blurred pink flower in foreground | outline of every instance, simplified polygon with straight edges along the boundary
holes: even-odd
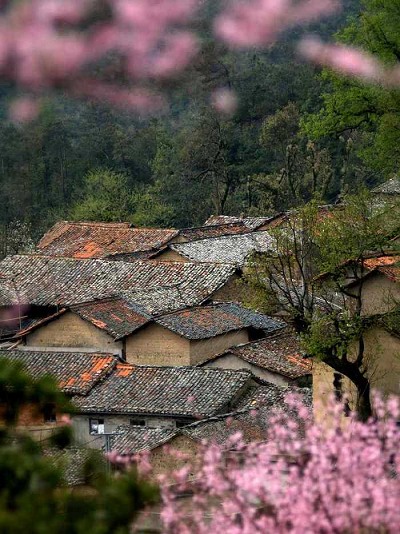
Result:
[[[217,111],[221,113],[229,116],[233,114],[236,110],[238,105],[238,100],[236,94],[230,89],[221,88],[214,91],[211,96],[211,102],[213,106]]]
[[[34,105],[34,100],[53,89],[78,98],[88,98],[114,105],[146,112],[159,109],[166,104],[161,94],[155,90],[155,81],[173,76],[191,64],[200,48],[202,40],[195,32],[194,17],[203,6],[208,4],[206,0],[27,0],[0,2],[0,78],[13,83],[26,95],[11,107],[11,118],[16,121],[27,121],[35,117],[40,107]],[[339,0],[227,0],[214,22],[215,35],[231,47],[263,47],[272,45],[281,33],[298,25],[306,24],[333,13],[340,8]],[[307,59],[345,74],[393,85],[400,84],[400,66],[386,69],[374,58],[354,49],[307,40],[301,44],[301,52]],[[229,115],[235,111],[236,103],[234,94],[222,88],[210,97],[216,110]]]
[[[313,422],[308,411],[296,397],[287,400],[291,409],[270,416],[265,441],[246,444],[237,432],[222,446],[212,442],[204,443],[196,456],[197,467],[186,465],[172,474],[159,477],[164,506],[161,513],[165,533],[207,534],[211,532],[228,532],[232,534],[274,533],[289,534],[316,534],[368,532],[397,533],[400,522],[400,455],[398,447],[400,432],[397,422],[400,415],[398,398],[391,398],[386,404],[377,398],[374,403],[376,418],[364,424],[350,417],[343,421],[343,405],[331,404],[327,411],[327,422],[322,426]],[[190,495],[193,505],[189,505],[183,495]]]

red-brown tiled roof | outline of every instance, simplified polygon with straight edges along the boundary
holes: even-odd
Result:
[[[130,334],[148,322],[152,318],[145,311],[135,304],[129,304],[122,299],[106,299],[108,300],[97,301],[86,303],[71,307],[71,311],[75,313],[87,321],[110,334],[117,340]]]
[[[24,350],[0,350],[0,358],[7,359],[20,362],[28,374],[37,379],[45,375],[50,375],[55,378],[61,390],[68,394],[81,395],[86,395],[95,385],[99,381],[110,373],[117,363],[116,359],[112,354],[96,353],[69,352],[32,351]]]
[[[208,238],[211,237],[217,237],[225,235],[234,235],[248,233],[251,231],[244,223],[243,221],[237,221],[237,222],[212,225],[206,225],[198,227],[187,228],[179,230],[179,242],[185,242]]]
[[[294,379],[311,374],[312,365],[310,360],[304,358],[300,349],[299,339],[294,334],[283,332],[282,333],[256,341],[229,348],[221,354],[209,359],[209,360],[201,365],[205,367],[210,360],[214,361],[228,355],[233,355],[240,359],[266,370],[279,374],[291,379]]]
[[[386,276],[390,279],[396,282],[400,282],[400,256],[396,255],[382,255],[382,256],[370,258],[364,260],[364,265],[368,270],[372,271],[376,271],[380,272]]]
[[[85,259],[90,258],[104,258],[111,255],[151,250],[156,250],[170,241],[173,237],[177,235],[178,231],[173,229],[149,228],[134,228],[128,223],[120,223],[76,222],[60,221],[42,237],[37,247],[40,254],[51,256],[60,256]]]

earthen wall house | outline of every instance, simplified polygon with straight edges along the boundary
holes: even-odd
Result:
[[[361,295],[362,305],[362,316],[371,318],[371,327],[363,333],[364,347],[364,358],[366,373],[369,378],[371,387],[386,396],[391,394],[400,395],[400,336],[399,325],[391,332],[378,318],[397,310],[400,303],[400,278],[399,257],[387,255],[368,259],[364,262],[366,269],[370,268],[362,282],[362,291]],[[315,416],[322,421],[325,416],[325,408],[329,395],[335,395],[338,399],[345,395],[349,398],[349,408],[355,407],[356,395],[356,389],[350,380],[336,372],[329,366],[315,359],[313,363],[313,396]],[[348,348],[349,359],[356,358],[358,342],[354,342]],[[356,294],[360,288],[355,284],[351,284],[348,290]],[[353,299],[349,298],[350,304]]]
[[[80,348],[93,351],[107,352],[122,355],[124,348],[124,341],[116,341],[107,333],[103,330],[84,320],[74,313],[69,311],[50,322],[45,324],[28,334],[25,338],[25,343],[27,347],[32,348],[39,347],[43,350],[55,348],[60,348],[68,350],[68,348]]]

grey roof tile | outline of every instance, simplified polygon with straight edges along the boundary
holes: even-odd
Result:
[[[234,399],[236,395],[248,386],[252,375],[247,371],[234,371],[218,369],[203,369],[192,367],[164,367],[136,366],[125,364],[118,364],[115,370],[102,382],[92,389],[87,397],[78,397],[73,401],[81,413],[157,414],[166,416],[187,417],[204,417],[220,412]]]
[[[233,264],[239,267],[244,265],[247,259],[252,253],[257,252],[271,253],[275,251],[275,239],[269,232],[265,231],[231,236],[224,236],[199,240],[186,243],[171,244],[170,249],[191,260],[197,262],[212,263],[212,262]]]
[[[206,365],[210,360],[214,361],[228,355],[233,355],[242,360],[264,369],[284,376],[291,379],[295,379],[303,376],[310,375],[312,370],[312,365],[310,360],[303,357],[300,347],[300,339],[293,333],[288,333],[284,332],[259,340],[229,348],[222,353],[211,358],[201,365]]]
[[[239,304],[230,302],[228,303],[218,303],[206,306],[196,307],[186,309],[168,314],[157,318],[156,322],[162,326],[182,336],[192,340],[209,338],[229,332],[246,328],[251,327],[262,330],[265,332],[273,332],[283,328],[287,325],[281,321],[276,320],[268,316],[243,307]]]
[[[95,384],[105,377],[112,371],[116,364],[116,359],[112,354],[96,353],[70,352],[59,352],[16,350],[0,350],[0,358],[7,359],[20,362],[26,371],[32,378],[37,379],[47,375],[53,376],[57,382],[61,390],[68,394],[85,395],[92,389]]]
[[[0,272],[14,283],[20,302],[42,306],[69,305],[77,304],[107,297],[125,295],[124,292],[143,291],[165,288],[176,288],[184,294],[187,300],[204,300],[228,281],[235,271],[234,267],[226,265],[206,264],[197,264],[181,262],[162,262],[152,261],[120,262],[101,260],[81,260],[69,258],[57,258],[34,255],[15,255],[6,258],[0,262]],[[8,305],[10,299],[8,297],[0,305]],[[0,288],[4,286],[4,277],[0,282]]]

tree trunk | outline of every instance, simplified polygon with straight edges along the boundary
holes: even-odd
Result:
[[[372,414],[372,410],[370,398],[370,386],[369,381],[365,378],[365,383],[359,382],[361,383],[356,384],[357,390],[357,398],[356,407],[358,418],[362,421],[367,421]]]

